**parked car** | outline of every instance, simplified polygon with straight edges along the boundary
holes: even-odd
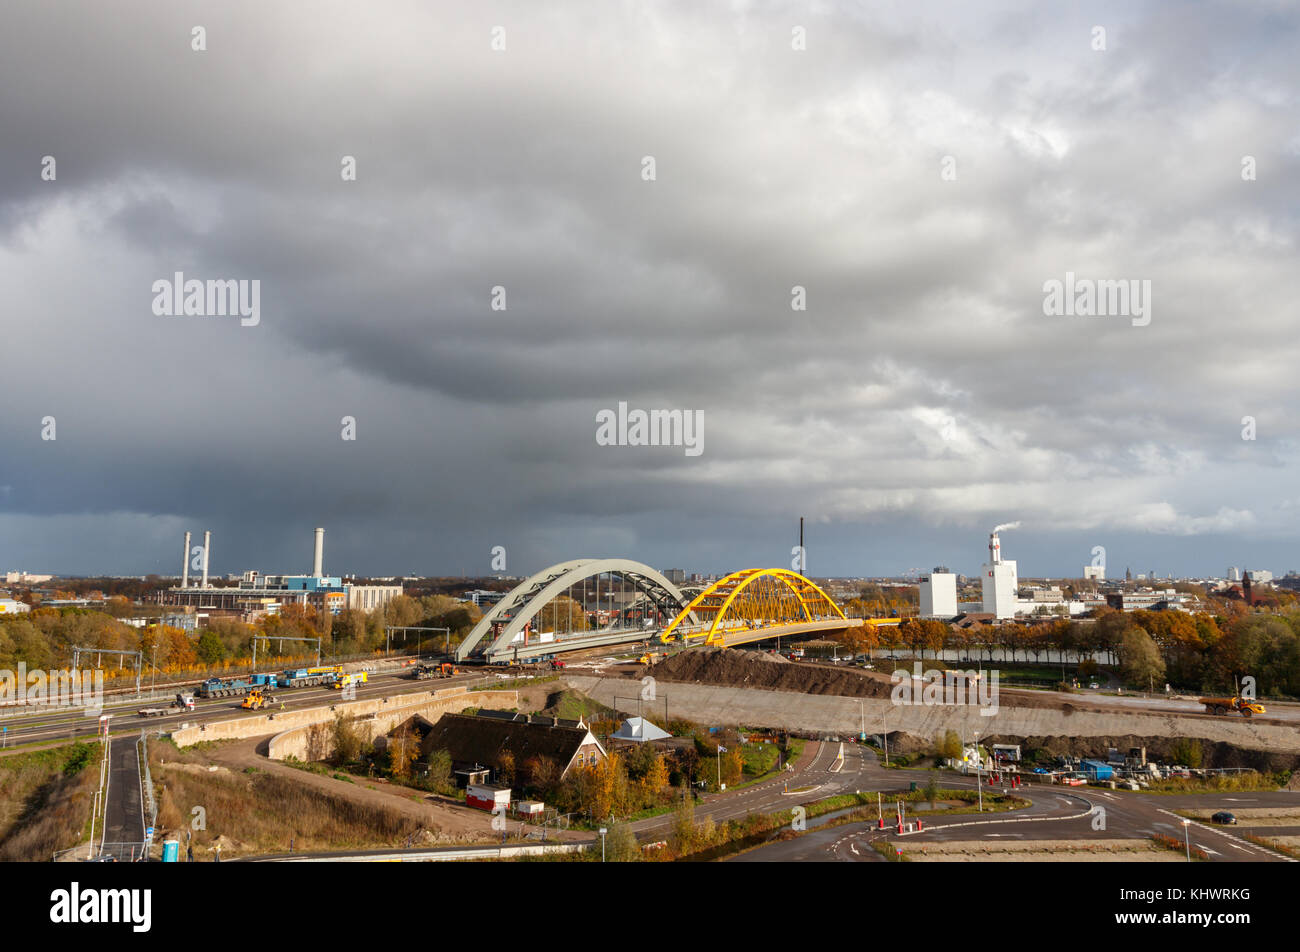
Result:
[[[1221,811],[1213,814],[1211,820],[1213,823],[1227,825],[1237,825],[1237,819],[1233,813],[1225,811]]]
[[[1095,681],[1089,683],[1089,689],[1094,690],[1099,689],[1099,684]]]

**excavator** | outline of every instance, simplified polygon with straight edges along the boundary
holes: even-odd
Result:
[[[414,678],[420,680],[435,678],[449,678],[459,674],[458,669],[450,663],[445,662],[440,664],[428,663],[422,663],[415,666],[413,673]]]

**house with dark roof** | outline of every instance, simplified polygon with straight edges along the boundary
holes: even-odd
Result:
[[[435,750],[447,750],[455,772],[491,768],[494,773],[501,753],[509,751],[520,768],[532,757],[546,758],[556,765],[560,780],[578,766],[595,766],[605,759],[606,751],[583,721],[562,719],[547,715],[531,715],[497,711],[481,711],[478,715],[444,714],[423,739],[422,754],[426,757]]]

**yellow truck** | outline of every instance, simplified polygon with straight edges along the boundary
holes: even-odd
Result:
[[[333,688],[340,689],[355,685],[368,683],[368,673],[364,671],[360,671],[343,675],[334,681]]]
[[[1231,712],[1236,712],[1247,718],[1255,714],[1266,714],[1266,709],[1261,705],[1248,698],[1233,696],[1234,697],[1214,698],[1201,697],[1198,702],[1204,706],[1207,713],[1218,715],[1225,715]]]

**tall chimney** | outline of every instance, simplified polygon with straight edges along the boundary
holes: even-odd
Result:
[[[210,545],[210,531],[205,531],[203,555],[203,563],[202,588],[208,589]]]
[[[1000,542],[998,533],[996,531],[990,534],[989,548],[990,556],[990,564],[997,564],[1001,562],[1000,549]]]
[[[188,587],[188,578],[191,538],[191,533],[187,530],[184,535],[183,563],[182,564],[183,569],[181,587],[184,588]]]
[[[314,543],[313,576],[320,577],[323,575],[323,539],[325,530],[319,527],[314,530],[315,539]]]

